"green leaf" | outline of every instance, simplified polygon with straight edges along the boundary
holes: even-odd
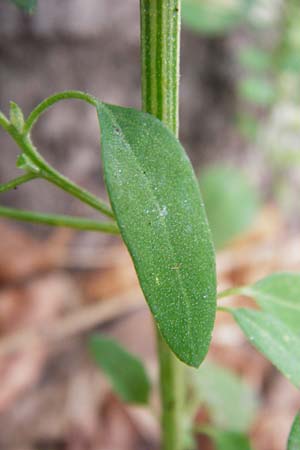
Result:
[[[286,71],[294,72],[298,73],[300,69],[300,56],[298,51],[293,50],[285,54],[282,55],[278,62],[279,69]]]
[[[272,59],[269,53],[258,48],[252,47],[248,47],[244,49],[239,53],[239,61],[242,66],[247,69],[258,72],[263,72],[270,68],[272,63]]]
[[[203,170],[200,174],[199,181],[205,205],[209,223],[211,228],[215,245],[218,249],[222,247],[235,237],[244,232],[250,227],[258,211],[258,197],[254,188],[247,179],[246,175],[237,169],[228,167],[216,166]]]
[[[12,3],[13,3],[20,8],[29,13],[33,13],[37,5],[37,0],[8,0]]]
[[[246,17],[252,2],[252,0],[239,0],[231,4],[225,5],[224,2],[211,2],[211,0],[184,0],[182,3],[182,20],[184,25],[193,30],[208,35],[222,35],[227,33],[242,22]]]
[[[151,387],[149,379],[144,367],[139,359],[129,353],[113,340],[96,335],[90,338],[89,345],[90,351],[96,363],[105,373],[111,382],[114,389],[124,402],[138,404],[147,404],[149,400],[149,396]]]
[[[16,165],[17,167],[18,168],[24,170],[28,172],[38,173],[40,172],[40,168],[33,162],[29,156],[24,153],[22,153],[18,156],[17,161]]]
[[[209,436],[213,441],[215,446],[215,450],[251,450],[251,447],[249,439],[245,434],[231,431],[225,431],[216,429],[212,427],[206,427],[203,429],[203,433]]]
[[[258,403],[253,389],[237,375],[231,371],[211,362],[204,362],[197,371],[191,370],[192,381],[195,393],[199,398],[199,402],[205,405],[209,412],[211,422],[217,427],[226,430],[238,432],[244,432],[248,431],[255,417],[257,411]]]
[[[99,103],[98,112],[101,125],[102,153],[105,180],[112,207],[125,243],[132,257],[142,289],[162,335],[178,358],[190,365],[197,367],[205,357],[209,346],[215,317],[216,295],[215,257],[209,228],[197,181],[188,158],[179,142],[164,124],[152,116],[136,110]]]
[[[272,103],[275,98],[275,93],[273,85],[268,80],[261,78],[248,78],[244,80],[239,84],[239,93],[242,98],[259,106],[268,106]]]
[[[288,445],[287,450],[300,450],[300,413],[298,413],[295,418],[289,435],[288,441]]]
[[[10,104],[10,121],[12,125],[16,128],[19,133],[21,133],[23,132],[24,122],[24,118],[23,113],[21,109],[16,103],[11,101]]]
[[[241,308],[242,309],[231,309],[230,311],[241,328],[252,344],[272,362],[296,387],[300,388],[300,338],[295,334],[282,322],[270,314],[265,312]]]
[[[257,282],[251,286],[248,286],[240,289],[239,292],[248,296],[253,297],[262,309],[270,313],[285,323],[290,328],[294,331],[296,335],[300,338],[300,274],[294,273],[275,273]]]

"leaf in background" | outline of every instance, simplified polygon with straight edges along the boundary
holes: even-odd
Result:
[[[253,389],[237,375],[231,371],[211,362],[205,362],[197,371],[191,370],[192,381],[195,392],[193,395],[199,396],[199,402],[205,405],[209,412],[211,422],[217,427],[226,430],[238,432],[247,432],[251,426],[258,408],[258,403]]]
[[[175,354],[185,363],[197,367],[205,357],[210,343],[216,308],[216,290],[215,257],[209,228],[197,181],[190,162],[181,145],[171,132],[158,120],[150,115],[136,110],[99,103],[98,112],[101,128],[102,154],[105,182],[113,209],[123,238],[132,257],[143,292],[159,328],[163,336]]]
[[[37,5],[37,0],[8,0],[12,3],[13,3],[20,8],[29,13],[33,13]]]
[[[235,432],[219,430],[211,427],[207,427],[209,428],[203,430],[203,433],[208,435],[213,441],[215,446],[215,450],[251,450],[251,447],[249,439],[245,434]]]
[[[260,72],[264,72],[270,68],[272,63],[272,59],[270,53],[255,47],[245,47],[239,54],[239,61],[242,66],[247,69],[253,71]]]
[[[239,290],[241,293],[254,298],[263,310],[267,311],[285,323],[290,328],[294,331],[296,335],[300,338],[300,274],[294,273],[275,273],[257,282],[251,286],[244,287]]]
[[[300,388],[300,338],[295,334],[282,322],[269,313],[265,312],[242,308],[240,309],[230,309],[231,313],[241,328],[252,344],[272,362],[296,387]]]
[[[239,93],[242,98],[246,100],[259,106],[268,106],[272,103],[275,98],[275,93],[274,88],[270,81],[263,78],[248,78],[240,82],[239,87]]]
[[[111,382],[114,389],[124,402],[138,404],[146,404],[148,403],[151,386],[149,379],[144,367],[139,359],[129,353],[118,344],[112,340],[95,334],[89,341],[89,348],[94,360],[107,376]]]
[[[294,72],[299,73],[300,69],[300,56],[298,51],[294,49],[282,55],[281,56],[278,62],[279,69],[286,71]]]
[[[215,245],[217,249],[221,248],[232,239],[248,229],[251,225],[258,211],[258,197],[256,192],[243,172],[237,169],[228,167],[215,166],[201,171],[199,179],[200,188],[202,192],[209,223],[211,228]]]
[[[295,418],[289,435],[288,441],[288,445],[287,450],[300,450],[300,413],[298,413]]]
[[[242,136],[248,139],[255,140],[256,137],[258,132],[259,126],[259,122],[257,118],[253,115],[248,114],[244,113],[239,113],[236,117],[236,125]]]
[[[207,0],[184,0],[182,3],[182,20],[184,25],[197,32],[208,35],[222,35],[227,33],[242,22],[246,17],[253,0],[237,0],[227,5],[222,2]]]

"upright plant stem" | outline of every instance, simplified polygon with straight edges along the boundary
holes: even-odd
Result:
[[[179,72],[180,19],[180,0],[140,0],[141,26],[142,91],[143,110],[155,116],[164,122],[177,137],[178,133],[178,106]],[[174,355],[157,329],[157,342],[160,371],[161,420],[162,450],[183,450],[183,425],[184,389],[184,378],[183,365]]]

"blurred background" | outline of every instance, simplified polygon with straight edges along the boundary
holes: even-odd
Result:
[[[183,0],[182,20],[180,110],[180,137],[198,175],[216,245],[219,289],[252,282],[274,271],[299,271],[300,108],[300,12],[298,0]],[[140,408],[124,406],[113,392],[104,376],[95,366],[87,350],[88,337],[96,330],[112,335],[127,348],[143,357],[155,384],[157,376],[154,339],[150,316],[141,296],[130,260],[119,239],[89,232],[80,233],[69,230],[19,224],[0,219],[0,450],[117,450],[158,448],[158,426],[152,414]],[[26,115],[46,96],[67,89],[79,89],[93,94],[106,102],[140,108],[139,0],[114,1],[104,0],[39,0],[34,15],[27,14],[5,0],[0,0],[0,109],[8,115],[10,99],[19,104]],[[248,404],[242,403],[239,416],[245,408],[250,411],[236,430],[250,433],[256,450],[283,450],[293,415],[300,406],[300,394],[261,356],[253,350],[230,319],[221,314],[217,321],[207,369],[216,376],[214,387],[201,384],[201,404],[196,419],[199,423],[219,422],[229,426],[232,399],[220,394],[223,417],[219,417],[212,405],[211,392],[219,389],[225,372],[237,397],[242,389],[247,389]],[[98,122],[93,109],[75,100],[59,103],[42,117],[33,132],[33,140],[44,157],[60,171],[95,194],[105,196],[101,170]],[[98,217],[96,213],[44,181],[35,180],[8,193],[1,194],[1,204],[26,209]],[[0,129],[0,184],[20,174],[16,166],[18,150],[10,138]],[[206,438],[199,436],[202,450],[213,448]],[[157,407],[158,399],[154,391],[152,404]]]

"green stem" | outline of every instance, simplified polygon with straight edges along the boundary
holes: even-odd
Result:
[[[33,223],[43,224],[53,226],[58,226],[67,227],[79,230],[90,231],[100,231],[106,233],[115,234],[119,234],[119,230],[116,224],[107,222],[102,222],[90,219],[69,216],[65,215],[61,215],[41,213],[16,209],[0,206],[0,216],[21,221]]]
[[[178,131],[178,106],[179,72],[180,17],[180,0],[140,0],[141,28],[142,91],[142,102],[144,111],[154,115],[165,123],[177,137]],[[183,414],[185,389],[184,388],[184,365],[175,357],[157,329],[157,342],[160,371],[161,423],[162,450],[183,450]]]
[[[0,111],[0,125],[5,131],[9,131],[8,130],[10,126],[10,122],[9,121],[4,114]]]
[[[218,306],[217,309],[217,311],[222,312],[232,313],[230,312],[233,311],[233,308],[225,307]]]
[[[93,106],[97,106],[97,100],[92,96],[86,93],[80,91],[72,90],[54,94],[44,100],[32,111],[28,117],[24,126],[24,135],[28,134],[40,116],[42,114],[48,109],[56,103],[62,100],[69,99],[77,99],[82,100]]]
[[[179,57],[180,35],[180,0],[141,0],[141,33],[142,87],[142,96],[143,110],[152,114],[164,122],[174,133],[177,137],[178,131],[178,103],[179,81]]]
[[[18,186],[27,182],[33,179],[37,178],[37,175],[33,173],[27,173],[8,182],[0,185],[0,193],[3,193],[12,189],[14,189]]]
[[[158,330],[157,331],[157,346],[159,365],[160,399],[161,397],[161,446],[162,450],[182,450],[183,446],[183,432],[184,425],[183,421],[184,417],[185,399],[184,365],[179,361],[170,349]]]
[[[217,298],[219,299],[223,299],[223,298],[235,295],[239,295],[243,293],[243,288],[241,287],[233,287],[235,288],[230,288],[225,290],[218,293]]]
[[[48,164],[35,148],[28,134],[36,121],[41,114],[54,104],[63,99],[79,99],[84,100],[90,104],[96,106],[96,100],[87,94],[77,91],[66,91],[52,96],[46,99],[37,106],[30,115],[25,123],[23,133],[19,133],[17,129],[6,119],[4,115],[0,114],[0,124],[11,136],[22,150],[26,156],[36,168],[35,177],[43,178],[54,184],[73,196],[97,210],[101,212],[110,218],[114,218],[114,214],[110,208],[105,202],[100,200],[90,192],[80,187],[61,174]]]
[[[112,211],[106,203],[100,200],[93,194],[79,186],[57,171],[45,161],[35,149],[32,144],[29,138],[23,138],[18,145],[22,146],[27,155],[29,155],[32,161],[40,170],[39,176],[47,180],[61,189],[95,209],[109,217],[114,219],[114,215]]]

